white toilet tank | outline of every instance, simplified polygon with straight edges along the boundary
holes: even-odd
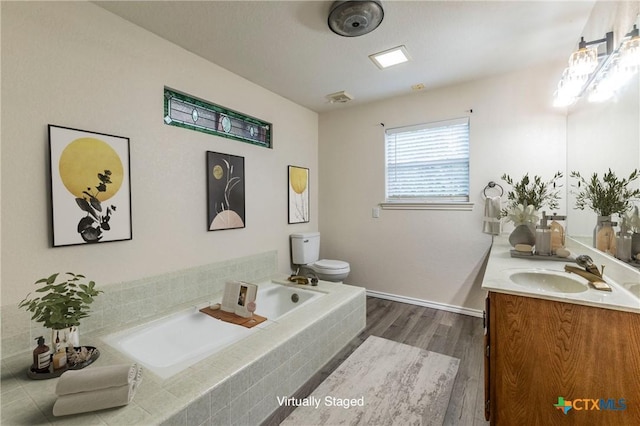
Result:
[[[319,259],[320,233],[318,232],[309,232],[307,233],[301,233],[291,234],[292,260],[293,264],[298,265],[306,265],[315,262]]]

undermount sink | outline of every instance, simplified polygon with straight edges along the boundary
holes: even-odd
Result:
[[[566,273],[561,271],[533,269],[527,270],[512,270],[508,272],[508,279],[515,284],[533,291],[560,293],[580,293],[588,290],[588,286],[581,281],[580,278],[574,278]]]

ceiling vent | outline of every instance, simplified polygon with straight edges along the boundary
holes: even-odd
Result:
[[[328,19],[329,28],[336,34],[347,37],[354,37],[366,34],[377,28],[383,20],[384,12],[380,1],[372,0],[364,1],[336,1],[332,4]]]
[[[352,96],[344,91],[340,91],[340,92],[333,93],[326,96],[326,97],[329,101],[329,103],[346,103],[354,99],[353,96]]]

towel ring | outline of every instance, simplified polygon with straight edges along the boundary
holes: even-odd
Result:
[[[486,191],[487,189],[491,189],[497,187],[500,189],[500,197],[504,194],[504,190],[501,185],[498,184],[493,181],[490,181],[485,188],[484,187],[483,193],[485,197],[487,196]]]

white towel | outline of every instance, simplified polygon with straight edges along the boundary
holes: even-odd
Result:
[[[501,231],[500,210],[501,212],[501,200],[500,196],[494,196],[490,197],[486,197],[484,209],[483,230],[484,233],[495,235],[499,235]]]
[[[58,397],[53,406],[53,416],[61,416],[87,412],[127,405],[133,398],[139,384],[141,380],[135,380],[130,383],[125,385],[95,390],[63,395]]]
[[[80,370],[71,370],[67,371],[61,375],[58,381],[55,392],[58,396],[76,393],[97,390],[112,387],[118,387],[131,384],[139,376],[141,376],[141,368],[136,364],[123,364],[101,367],[91,367]]]

